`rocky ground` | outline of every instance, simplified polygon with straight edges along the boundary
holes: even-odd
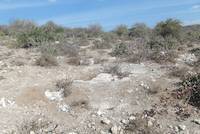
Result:
[[[181,54],[176,64],[168,64],[162,65],[151,62],[146,62],[139,64],[121,62],[116,58],[109,55],[110,50],[98,50],[90,49],[90,46],[81,47],[81,53],[85,58],[81,61],[79,66],[68,64],[69,58],[63,57],[56,57],[60,66],[50,67],[44,67],[36,66],[35,62],[41,54],[35,49],[10,49],[2,45],[0,47],[0,129],[0,133],[5,134],[61,134],[132,134],[136,133],[147,134],[200,134],[200,119],[199,110],[171,97],[170,92],[176,88],[176,84],[180,79],[171,77],[167,73],[176,66],[182,66],[186,62],[192,62],[193,56],[185,54]],[[70,93],[66,96],[63,95],[63,90],[56,90],[56,82],[66,78],[71,80]],[[114,73],[111,71],[116,65],[119,73]]]

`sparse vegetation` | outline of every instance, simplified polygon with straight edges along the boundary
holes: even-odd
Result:
[[[56,129],[58,126],[58,125],[54,123],[43,117],[42,118],[34,117],[34,118],[27,120],[26,120],[21,124],[17,126],[17,132],[17,133],[22,134],[40,133],[56,133]],[[12,132],[15,133],[16,133],[16,132]]]

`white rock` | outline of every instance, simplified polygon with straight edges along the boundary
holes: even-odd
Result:
[[[15,102],[7,99],[3,97],[3,98],[0,99],[0,107],[4,107],[4,108],[9,106],[13,106],[15,103]]]
[[[125,125],[129,124],[129,120],[127,120],[123,119],[122,121],[121,119],[121,123],[125,124]]]
[[[129,119],[131,121],[136,120],[136,117],[134,116],[130,116]]]
[[[200,125],[200,119],[195,119],[191,122],[197,123],[196,124]]]
[[[30,131],[30,134],[35,134],[35,132],[34,131]]]
[[[118,134],[118,127],[116,125],[112,127],[111,130],[112,134]]]
[[[99,110],[97,112],[98,117],[99,116],[103,116],[104,113],[105,115],[105,113]]]
[[[64,95],[62,90],[57,92],[51,92],[47,90],[45,93],[45,95],[49,100],[54,101],[59,101],[63,100]]]
[[[108,125],[112,122],[107,118],[103,118],[101,121],[101,123]]]
[[[178,125],[178,127],[180,131],[184,131],[186,128],[186,126],[184,125]]]
[[[181,55],[179,59],[177,60],[182,61],[188,64],[192,64],[198,60],[196,56],[194,54],[190,54],[186,53],[186,54]]]
[[[59,111],[64,112],[69,112],[70,110],[70,106],[66,104],[59,104]]]
[[[95,82],[93,83],[102,82],[109,82],[113,81],[118,80],[118,79],[114,77],[110,74],[106,73],[102,73],[98,75],[97,76],[97,77],[92,79],[90,82]]]

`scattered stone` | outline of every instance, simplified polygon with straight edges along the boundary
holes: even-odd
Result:
[[[35,134],[35,132],[34,131],[30,131],[30,134]]]
[[[155,121],[155,119],[150,117],[149,116],[148,121],[147,123],[148,127],[152,127],[154,125]]]
[[[78,133],[72,132],[67,133],[70,134],[76,134]]]
[[[45,93],[45,95],[49,100],[54,101],[59,101],[63,100],[64,94],[62,90],[61,90],[57,92],[51,92],[47,90]]]
[[[101,123],[108,125],[112,122],[107,118],[103,118],[101,121]]]
[[[111,129],[112,134],[118,134],[118,128],[115,124]]]
[[[97,111],[97,115],[102,117],[103,115],[105,113],[99,110]]]
[[[101,129],[100,134],[109,134],[107,133],[106,132],[102,130]]]
[[[0,107],[4,107],[3,108],[10,106],[12,106],[16,103],[15,102],[7,99],[3,97],[3,98],[0,99]]]
[[[200,119],[195,119],[191,122],[197,123],[196,124],[200,125]]]
[[[125,125],[129,124],[129,120],[127,120],[123,119],[122,121],[121,119],[121,123],[123,123]]]
[[[150,89],[150,87],[142,81],[141,82],[140,86],[141,86],[145,89]]]
[[[186,53],[186,54],[181,55],[179,59],[177,60],[185,62],[187,64],[191,65],[198,60],[196,56],[193,54]]]
[[[64,112],[69,112],[70,110],[70,106],[66,104],[59,104],[59,111]]]
[[[176,126],[175,125],[174,130],[177,134],[179,132],[179,128]]]
[[[129,119],[131,121],[136,120],[136,117],[134,116],[130,116]]]
[[[179,130],[182,131],[186,130],[186,126],[184,125],[178,125]]]

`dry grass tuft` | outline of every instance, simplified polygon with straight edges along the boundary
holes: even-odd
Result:
[[[42,54],[40,58],[36,60],[36,63],[35,64],[39,66],[46,67],[53,66],[57,66],[58,65],[57,60],[56,58],[51,55],[43,54]]]

